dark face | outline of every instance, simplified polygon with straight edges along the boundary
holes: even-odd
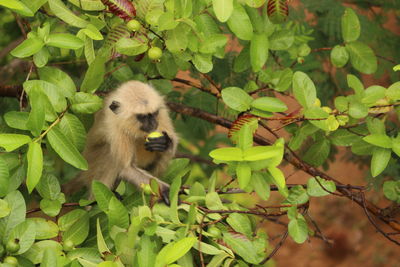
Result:
[[[137,114],[136,116],[137,120],[141,123],[140,131],[141,130],[145,132],[151,132],[157,129],[158,125],[157,115],[158,117],[158,111],[157,111],[153,113],[143,114]]]

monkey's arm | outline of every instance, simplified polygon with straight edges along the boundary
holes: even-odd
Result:
[[[169,205],[169,186],[168,184],[153,176],[144,170],[141,169],[135,166],[128,166],[124,168],[123,168],[119,174],[119,177],[135,185],[140,189],[142,184],[149,184],[151,179],[155,179],[158,182],[160,190],[160,194],[167,205]]]

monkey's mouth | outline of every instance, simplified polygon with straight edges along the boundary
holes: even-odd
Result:
[[[152,132],[157,129],[158,125],[158,123],[156,122],[149,122],[151,123],[146,123],[142,124],[142,127],[141,125],[140,130],[144,131],[144,132],[148,133]]]

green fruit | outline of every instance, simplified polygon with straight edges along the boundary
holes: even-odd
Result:
[[[212,227],[209,227],[207,232],[215,238],[220,238],[221,236],[221,230],[214,226],[210,226]]]
[[[20,248],[19,241],[18,239],[12,239],[8,241],[6,245],[6,251],[9,253],[14,253],[18,252]]]
[[[144,184],[142,185],[143,191],[146,195],[151,195],[153,193],[152,190],[151,186],[148,184]]]
[[[8,256],[4,259],[4,263],[14,266],[18,266],[18,260],[14,257],[12,256]]]
[[[161,49],[158,47],[152,47],[148,50],[147,54],[148,52],[148,57],[152,60],[158,60],[162,57],[162,53],[163,53]]]
[[[135,31],[134,32],[139,30],[141,27],[141,26],[140,22],[134,19],[130,20],[127,24],[127,26],[131,31]]]
[[[63,242],[63,250],[67,252],[72,251],[74,248],[74,244],[71,240],[67,240]]]
[[[158,138],[163,136],[163,134],[159,132],[155,131],[147,135],[146,140],[146,142],[149,142],[149,138]]]

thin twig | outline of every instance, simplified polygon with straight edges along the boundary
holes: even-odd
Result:
[[[263,260],[257,265],[262,265],[264,264],[272,258],[278,251],[280,249],[284,243],[288,236],[288,231],[286,231],[283,236],[279,243],[275,246],[274,250]]]

